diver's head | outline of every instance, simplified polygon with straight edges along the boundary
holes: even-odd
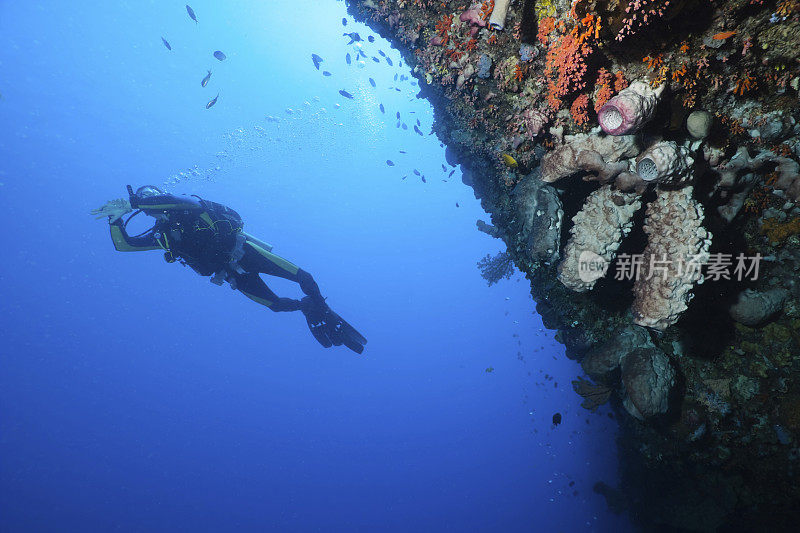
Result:
[[[135,194],[139,198],[146,198],[165,194],[162,190],[155,186],[150,185],[146,185],[141,187],[137,189]]]

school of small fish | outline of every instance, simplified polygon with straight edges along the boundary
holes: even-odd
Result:
[[[377,39],[372,35],[367,36],[365,41],[357,31],[343,32],[343,36],[348,39],[347,46],[353,46],[353,51],[345,53],[345,62],[349,66],[355,62],[358,67],[362,68],[366,66],[364,60],[371,59],[374,63],[379,64],[384,60],[389,67],[395,66],[392,60],[383,50],[377,49],[377,55],[370,56],[361,48],[363,42],[374,43]],[[326,61],[319,54],[311,53],[311,60],[315,69],[321,72],[324,77],[333,77],[332,71],[327,70],[321,70],[320,65]],[[404,74],[394,73],[393,80],[396,84],[408,81],[413,86],[417,85],[416,81]],[[399,110],[395,115],[397,129],[408,130],[409,126],[401,117]],[[196,13],[188,3],[185,7],[188,16],[197,26],[199,22]],[[352,101],[356,98],[353,93],[345,89],[338,89],[339,96]],[[212,72],[209,68],[200,83],[202,88],[208,87],[212,76]],[[423,136],[421,121],[417,118],[412,126],[413,131],[419,136]],[[220,62],[227,60],[227,56],[222,50],[214,50],[212,56]],[[216,96],[205,104],[205,108],[209,109],[216,105],[220,95],[219,91]],[[173,47],[165,37],[161,36],[162,44],[168,51],[172,51]],[[419,177],[423,183],[427,183],[426,176],[415,168],[412,173]],[[504,153],[503,161],[511,167],[516,162]],[[378,83],[373,77],[368,77],[368,82],[372,88],[377,88]],[[447,182],[455,173],[454,167],[443,181]],[[386,109],[382,102],[378,107],[381,114],[386,114]],[[385,163],[390,167],[395,167],[395,162],[388,158]],[[390,85],[387,89],[401,92],[402,88]],[[348,23],[347,18],[342,18],[341,22],[343,27],[347,27]],[[442,172],[447,173],[448,167],[442,163]],[[291,108],[286,110],[287,114],[294,114]],[[268,117],[267,121],[278,121],[273,117]],[[406,154],[406,150],[399,150],[399,154]],[[404,175],[401,179],[405,180],[408,175]],[[404,67],[401,60],[399,67]],[[341,107],[337,102],[334,107]]]

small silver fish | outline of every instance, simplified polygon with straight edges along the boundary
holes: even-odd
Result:
[[[348,52],[346,55],[346,62],[349,66],[351,63],[351,56]]]
[[[185,7],[188,14],[191,19],[196,23],[198,23],[195,13],[191,7],[187,4]]]
[[[311,54],[312,61],[316,69],[319,70],[319,67],[320,63],[324,61],[320,56],[314,53]]]
[[[162,36],[161,38],[164,45],[167,49],[171,51],[172,49],[172,48],[169,42]]]
[[[353,99],[353,95],[350,93],[344,90],[339,90],[339,94],[346,98],[351,99]]]
[[[216,50],[213,54],[214,57],[220,61],[224,61],[227,57],[222,51]]]
[[[390,160],[386,160],[386,164],[391,167],[396,165],[394,163],[394,162]]]
[[[327,76],[331,76],[331,72],[327,71],[323,71],[322,74],[327,77]]]
[[[357,32],[352,32],[350,33],[344,33],[343,36],[346,36],[350,38],[350,42],[346,44],[349,44],[347,45],[354,43],[354,42],[358,42],[362,40],[360,36]]]
[[[201,87],[206,87],[210,79],[211,75],[212,74],[210,70],[206,71],[208,72],[206,76],[202,79],[201,83]]]
[[[381,112],[381,113],[385,113],[385,109],[383,104],[381,104],[383,103],[379,104],[379,108]]]
[[[393,64],[392,60],[388,57],[385,58],[389,66],[393,66]]]
[[[209,109],[216,104],[217,101],[219,96],[219,92],[213,99],[206,104],[206,109]]]
[[[376,83],[374,79],[373,78],[369,78],[369,81],[372,87],[376,87]]]

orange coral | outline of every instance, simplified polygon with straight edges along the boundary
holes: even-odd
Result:
[[[600,18],[594,15],[588,15],[579,20],[575,12],[575,7],[579,2],[573,4],[571,13],[576,22],[571,31],[549,45],[546,59],[545,74],[548,79],[548,89],[547,100],[550,107],[555,111],[560,109],[563,97],[575,91],[583,89],[586,84],[585,78],[588,70],[587,59],[593,52],[593,42],[599,37]]]
[[[521,64],[517,64],[515,68],[514,75],[514,79],[519,82],[523,80],[524,78],[524,72]]]
[[[538,37],[539,42],[545,45],[548,43],[549,36],[555,28],[555,19],[552,17],[544,17],[539,21],[537,39]]]
[[[628,81],[625,79],[624,74],[622,70],[618,70],[615,75],[614,86],[614,91],[619,92],[625,88],[629,85]]]
[[[681,53],[687,53],[689,50],[689,45],[687,41],[683,41],[681,44],[679,49]]]
[[[595,103],[594,108],[596,112],[599,112],[600,108],[610,99],[613,94],[611,86],[611,82],[613,78],[610,72],[604,68],[601,68],[598,72],[598,76],[595,85],[597,88],[594,99]]]
[[[755,77],[751,75],[748,71],[745,71],[742,76],[737,80],[736,85],[733,93],[741,96],[757,87],[757,82]]]
[[[497,43],[497,34],[493,34],[488,38],[487,42],[489,45],[493,45]]]
[[[588,113],[589,105],[589,97],[585,94],[580,94],[574,101],[570,109],[570,112],[572,117],[578,125],[583,125],[589,122],[589,117]]]
[[[661,54],[653,57],[648,55],[644,57],[642,61],[645,62],[650,70],[658,70],[663,64],[663,58]]]
[[[466,51],[473,51],[476,49],[477,45],[477,40],[473,38],[474,39],[471,39],[466,43],[464,47]]]
[[[449,39],[449,32],[451,28],[453,20],[453,15],[445,15],[441,20],[436,23],[436,29],[437,33],[441,38],[441,43],[444,47],[448,43]]]
[[[779,2],[776,10],[776,14],[783,17],[789,17],[800,10],[800,1],[796,0],[783,0]]]

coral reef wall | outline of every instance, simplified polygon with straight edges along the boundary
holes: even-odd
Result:
[[[800,487],[796,476],[800,454],[800,288],[795,281],[800,263],[800,124],[800,0],[513,0],[509,1],[387,0],[347,0],[349,11],[398,47],[435,111],[434,131],[446,145],[448,161],[462,166],[464,182],[472,187],[492,220],[492,235],[504,239],[510,259],[528,276],[538,312],[593,381],[576,380],[575,387],[590,409],[607,400],[620,412],[623,485],[619,487],[631,516],[649,530],[789,530],[800,520]]]

